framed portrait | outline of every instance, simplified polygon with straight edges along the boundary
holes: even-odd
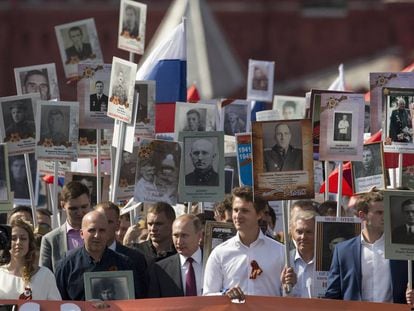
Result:
[[[412,260],[414,251],[414,227],[414,195],[412,191],[396,190],[387,190],[383,192],[384,194],[384,224],[385,246],[385,258],[389,259],[404,260]]]
[[[7,144],[1,142],[0,147],[0,204],[6,204],[11,203],[10,185],[9,174],[8,155],[7,150],[8,152]],[[13,208],[11,204],[10,209]]]
[[[376,73],[370,73],[370,106],[371,110],[370,112],[371,116],[370,118],[371,124],[370,128],[372,133],[376,133],[380,130],[385,128],[384,117],[383,118],[385,104],[383,103],[384,99],[383,92],[383,88],[411,88],[414,84],[414,72],[378,72]]]
[[[225,154],[224,161],[225,161],[224,166],[225,169],[230,170],[234,173],[232,173],[231,186],[232,184],[231,189],[239,186],[239,177],[238,170],[237,155],[233,153],[234,154]]]
[[[97,178],[96,174],[91,173],[67,172],[65,172],[65,184],[71,181],[77,181],[83,184],[88,187],[90,193],[91,199],[91,205],[94,206],[97,204]],[[101,187],[101,198],[100,202],[109,201],[109,192],[110,176],[102,174],[100,179]]]
[[[134,200],[138,202],[164,202],[174,206],[178,201],[178,186],[181,161],[181,148],[180,143],[176,142],[166,141],[147,139],[143,139],[140,144],[138,150],[136,172],[136,180],[134,192]]]
[[[114,271],[92,272],[85,272],[84,275],[85,300],[124,300],[135,299],[135,294],[133,273],[130,269],[126,271]]]
[[[14,68],[14,72],[16,84],[17,95],[21,95],[25,94],[36,93],[40,94],[40,100],[59,100],[59,89],[56,71],[55,63],[50,63],[48,64],[44,64],[24,67]]]
[[[273,108],[277,113],[279,118],[275,120],[305,119],[306,113],[306,102],[305,104],[306,99],[303,97],[285,96],[275,95],[273,99]]]
[[[134,194],[134,189],[136,177],[136,171],[138,151],[138,146],[133,148],[132,154],[124,150],[122,152],[122,156],[120,166],[120,175],[118,183],[117,196],[117,200],[120,201],[125,200],[129,200]],[[115,157],[111,157],[112,168],[116,167],[115,166]],[[114,153],[115,155],[115,148],[112,147]]]
[[[402,170],[402,185],[403,187],[407,187],[413,189],[414,189],[414,165],[410,165],[412,166],[403,167]]]
[[[414,88],[383,88],[383,95],[385,126],[383,133],[384,147],[384,152],[414,153],[413,128],[414,98]]]
[[[321,93],[320,116],[320,133],[319,160],[342,161],[362,161],[363,137],[364,107],[365,103],[363,94],[351,94],[347,93],[329,94]]]
[[[1,141],[6,142],[8,145],[9,155],[12,155],[28,153],[33,153],[35,150],[36,125],[35,121],[36,107],[36,103],[39,98],[39,94],[28,94],[26,95],[4,97],[0,98],[0,121],[0,135]]]
[[[366,101],[365,105],[364,122],[364,133],[371,133],[370,128],[370,118],[371,114],[370,111],[370,106]]]
[[[174,124],[175,131],[177,138],[179,132],[192,132],[215,131],[217,128],[217,115],[218,113],[216,105],[210,104],[199,104],[177,102],[175,106],[175,126]]]
[[[14,155],[9,157],[8,164],[9,162],[10,184],[10,189],[14,194],[14,204],[23,205],[31,205],[29,189],[26,166],[24,155]],[[38,203],[39,187],[39,175],[37,171],[38,165],[34,153],[29,153],[29,160],[33,192],[34,196],[34,201]]]
[[[91,18],[55,26],[55,31],[66,78],[78,77],[78,64],[81,62],[86,62],[98,64],[103,63],[103,57],[96,29],[95,23],[93,18]]]
[[[110,94],[108,112],[108,116],[128,124],[133,121],[134,101],[134,95],[135,77],[137,69],[137,64],[115,57],[113,57],[109,94]]]
[[[272,102],[273,95],[274,77],[274,68],[275,64],[274,62],[249,59],[248,70],[247,100],[251,100]]]
[[[83,158],[96,157],[97,149],[97,129],[86,129],[80,128],[79,130],[78,153],[78,157]],[[101,159],[110,159],[110,147],[112,143],[112,130],[107,129],[103,130],[100,130],[100,151]]]
[[[250,101],[242,100],[227,100],[221,100],[221,107],[220,114],[221,112],[220,123],[221,129],[223,130],[225,135],[229,135],[233,136],[237,133],[243,133],[251,131],[250,130],[251,119],[250,121],[251,114],[250,112],[251,103]]]
[[[353,161],[351,162],[354,192],[357,193],[369,192],[374,186],[378,189],[385,189],[385,177],[382,142],[375,142],[377,143],[365,144],[363,147],[363,157],[362,161]]]
[[[214,248],[220,244],[235,236],[237,231],[232,223],[221,222],[211,221],[207,221],[205,225],[204,243],[203,254],[203,266],[205,267],[208,258]]]
[[[315,271],[312,283],[315,297],[324,297],[327,289],[327,281],[335,246],[339,243],[351,239],[361,234],[361,224],[359,218],[349,217],[340,217],[316,216],[315,237]]]
[[[113,119],[107,116],[111,68],[111,64],[102,64],[80,63],[78,65],[78,75],[80,79],[77,82],[77,99],[80,105],[80,110],[79,123],[81,128],[90,129],[113,129]]]
[[[311,122],[308,118],[304,120],[268,121],[252,122],[252,141],[254,165],[253,166],[253,177],[254,193],[269,201],[276,200],[284,200],[308,198],[314,198],[314,183],[313,164]]]
[[[141,55],[144,53],[146,24],[147,6],[148,5],[130,0],[121,0],[120,5],[120,10],[118,34],[118,48],[124,50]]]
[[[180,132],[179,141],[182,142],[183,152],[179,184],[179,195],[180,202],[209,202],[222,200],[224,196],[224,139],[223,132]]]
[[[253,169],[252,146],[252,137],[251,133],[239,133],[235,135],[236,139],[237,163],[238,168],[239,184],[241,186],[248,186],[253,187]]]
[[[75,161],[78,157],[79,114],[79,102],[58,102],[38,101],[38,110],[36,122],[38,125],[36,129],[36,158],[44,160],[58,160]]]

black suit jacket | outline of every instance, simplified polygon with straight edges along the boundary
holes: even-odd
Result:
[[[408,233],[405,225],[400,225],[402,226],[397,227],[392,231],[391,238],[391,242],[393,243],[404,244],[408,244],[413,245],[414,243],[414,234],[412,233]]]
[[[148,297],[152,298],[169,297],[175,297],[184,296],[184,292],[182,284],[180,261],[179,254],[175,254],[175,255],[168,257],[153,264],[150,270],[150,283],[149,288]]]
[[[116,246],[115,251],[121,254],[126,256],[130,259],[131,263],[135,270],[135,275],[137,276],[138,280],[135,281],[139,288],[135,289],[136,294],[136,298],[146,298],[148,289],[148,268],[146,260],[144,256],[141,251],[127,247],[117,242],[116,241]]]
[[[90,111],[101,111],[102,107],[101,108],[102,104],[104,104],[106,108],[104,111],[107,111],[108,100],[108,96],[107,96],[104,94],[102,94],[100,99],[98,101],[98,97],[96,93],[90,95]]]
[[[79,53],[77,50],[74,45],[66,49],[65,52],[66,50],[67,61],[69,62],[77,58],[79,60],[77,61],[84,60],[90,58],[92,58],[93,54],[91,45],[88,43],[83,43],[82,48],[82,49]]]

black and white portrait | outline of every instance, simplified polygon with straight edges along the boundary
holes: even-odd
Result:
[[[336,112],[334,116],[334,136],[333,140],[336,141],[351,141],[352,137],[351,135],[352,121],[352,113],[348,113]]]
[[[7,202],[9,198],[8,187],[6,175],[7,173],[6,162],[6,158],[7,156],[6,151],[5,144],[0,144],[0,202],[3,201]]]
[[[89,190],[91,201],[91,205],[94,206],[97,204],[97,187],[96,176],[81,175],[73,174],[72,176],[72,180],[74,181],[78,181],[86,186]],[[103,179],[102,177],[101,180],[101,188],[102,190]]]
[[[41,110],[40,139],[42,143],[51,144],[55,146],[63,145],[69,141],[69,122],[68,117],[70,114],[70,107],[66,106],[54,105],[50,105],[44,106]]]
[[[306,108],[305,97],[283,96],[275,95],[273,101],[273,109],[277,111],[279,116],[280,116],[280,120],[284,120],[301,119],[305,118]]]
[[[223,127],[225,135],[229,135],[233,136],[237,133],[243,133],[248,131],[248,122],[250,121],[247,114],[251,112],[248,105],[229,104],[231,105],[224,106],[223,111],[224,109],[224,125]]]
[[[10,188],[14,193],[14,198],[15,202],[26,203],[30,202],[30,198],[29,187],[25,162],[24,155],[17,155],[15,156],[10,156],[9,159]],[[37,163],[35,159],[35,156],[32,152],[29,156],[29,160],[32,180],[33,191],[36,197]]]
[[[274,70],[274,62],[262,61],[249,59],[249,64],[248,76],[247,95],[247,99],[252,100],[264,101],[271,102],[273,97]]]
[[[401,198],[391,197],[390,203],[392,204],[391,217],[391,243],[402,244],[407,244],[414,245],[414,198],[405,198],[403,201]]]
[[[376,143],[374,144],[368,144],[364,145],[363,150],[363,158],[362,162],[357,161],[353,161],[352,164],[353,173],[356,179],[357,178],[365,177],[383,174],[382,151],[381,144]]]
[[[85,300],[99,300],[103,301],[110,300],[123,300],[134,299],[135,296],[133,276],[133,271],[105,271],[103,272],[87,272],[84,274]]]
[[[146,4],[141,3],[130,0],[121,0],[120,6],[119,29],[118,44],[118,48],[142,55],[144,51],[145,39],[146,18],[147,8]]]
[[[217,106],[213,104],[193,104],[177,102],[175,108],[175,120],[174,125],[176,136],[178,136],[178,133],[182,131],[189,132],[194,132],[215,131],[217,126]]]

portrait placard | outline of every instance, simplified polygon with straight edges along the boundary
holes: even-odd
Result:
[[[91,201],[91,205],[94,206],[97,204],[97,178],[96,174],[90,173],[66,172],[65,177],[65,185],[71,181],[77,181],[85,185],[89,189]],[[109,200],[109,192],[110,176],[108,175],[101,174],[100,182],[101,184],[101,198],[100,202],[104,202]]]
[[[335,246],[339,243],[357,236],[361,233],[361,224],[359,218],[351,217],[340,217],[316,216],[315,235],[315,270],[312,282],[313,292],[313,297],[323,298],[327,289],[327,282],[333,254]]]
[[[130,0],[121,0],[120,5],[119,27],[118,30],[118,48],[124,50],[141,55],[144,54],[145,38],[146,25],[147,5],[142,3],[137,2]]]
[[[319,160],[338,161],[362,161],[362,156],[363,143],[364,109],[365,103],[363,94],[329,94],[321,93],[320,132]]]
[[[96,157],[97,151],[97,130],[93,129],[79,129],[78,154],[79,158],[91,158]],[[109,130],[100,130],[101,134],[100,153],[101,159],[110,159],[110,148],[112,141],[113,131],[108,129]]]
[[[385,127],[383,115],[383,107],[386,107],[383,103],[384,98],[382,89],[391,87],[402,88],[411,88],[414,84],[414,72],[384,72],[382,73],[370,73],[370,99],[371,129],[371,133],[375,133],[382,129],[386,128]]]
[[[178,200],[178,185],[181,160],[181,148],[180,143],[167,141],[143,139],[140,144],[138,150],[138,156],[135,187],[134,194],[134,200],[138,202],[164,202],[174,206]]]
[[[314,198],[314,182],[313,165],[312,142],[311,122],[308,118],[304,120],[268,121],[252,122],[252,139],[254,166],[253,164],[254,188],[255,195],[259,195],[264,199],[269,201],[274,200],[284,200],[310,198]]]
[[[244,133],[250,131],[251,120],[251,102],[246,100],[231,100],[227,99],[221,101],[221,107],[220,114],[221,112],[220,121],[220,125],[225,135],[229,135],[233,136],[237,133]]]
[[[384,152],[414,153],[413,128],[414,102],[414,88],[383,88],[383,102],[384,106],[383,108],[385,120],[385,127],[383,132]]]
[[[384,224],[385,246],[385,258],[399,260],[414,260],[414,195],[412,191],[396,190],[387,190],[383,192],[384,194]]]
[[[44,64],[24,67],[14,68],[14,72],[16,84],[16,90],[18,95],[28,94],[32,93],[36,93],[40,94],[40,100],[59,100],[59,89],[56,71],[55,63],[50,63],[48,64]]]
[[[27,95],[13,96],[0,98],[0,125],[0,140],[7,143],[9,155],[14,155],[28,153],[35,153],[35,148],[36,126],[35,122],[36,108],[36,104],[40,97],[38,94],[29,94]]]
[[[133,273],[130,269],[125,271],[112,271],[90,272],[85,272],[84,275],[85,300],[122,300],[135,299],[135,293]]]
[[[239,184],[242,186],[248,186],[253,187],[253,170],[252,147],[252,137],[251,133],[239,133],[235,135],[236,140],[237,160],[238,168]]]
[[[365,144],[363,147],[363,157],[362,161],[352,161],[351,163],[353,180],[353,187],[355,193],[359,193],[368,192],[374,187],[378,189],[385,189],[385,183],[384,164],[383,157],[382,142],[375,142],[377,143]]]
[[[230,154],[225,154],[225,161],[224,165],[225,169],[231,170],[233,171],[232,178],[232,185],[231,189],[239,186],[239,177],[238,170],[237,155],[234,153]]]
[[[111,64],[100,64],[80,63],[78,66],[78,75],[80,79],[77,82],[77,98],[80,105],[80,110],[79,123],[81,128],[90,129],[113,129],[113,119],[107,116],[108,104],[109,96],[108,98],[111,72]]]
[[[129,124],[133,121],[134,101],[134,93],[135,77],[137,69],[137,64],[115,57],[113,57],[111,76],[109,92],[110,96],[109,100],[108,115],[110,117]]]
[[[262,111],[257,111],[256,114],[256,121],[274,121],[281,120],[281,118],[278,111],[274,110],[264,110]]]
[[[103,63],[103,57],[96,29],[95,23],[93,18],[91,18],[55,26],[55,31],[66,78],[78,77],[78,63],[83,62],[87,62],[97,64]]]
[[[117,196],[117,201],[128,200],[134,195],[134,189],[136,178],[136,171],[138,151],[138,146],[133,148],[132,154],[126,151],[122,151],[122,157],[120,165],[120,175],[118,183]],[[116,167],[115,166],[115,159],[111,157],[112,168]]]
[[[54,167],[55,163],[54,161],[38,160],[37,162],[38,166],[38,170],[40,174],[53,175],[54,173]],[[58,164],[58,177],[60,178],[64,178],[66,173],[70,171],[71,169],[71,162],[69,161],[59,161]]]
[[[218,113],[217,106],[213,104],[204,104],[196,103],[198,104],[189,103],[177,102],[175,106],[175,125],[174,125],[176,136],[177,138],[179,132],[192,132],[215,131],[217,128],[217,117]]]
[[[248,70],[247,99],[252,100],[261,101],[272,102],[273,95],[274,79],[274,69],[275,63],[268,61],[262,61],[249,59]]]
[[[9,168],[8,161],[7,144],[1,142],[0,147],[0,206],[1,206],[0,210],[8,209],[8,207],[13,208],[12,201],[12,197],[10,191]]]
[[[305,97],[285,96],[275,95],[273,101],[273,110],[277,111],[277,113],[281,118],[276,120],[305,119],[306,113],[306,101]]]
[[[183,143],[183,152],[180,175],[179,188],[179,198],[180,202],[211,202],[223,200],[224,195],[224,139],[223,132],[211,132],[179,132],[179,141]]]
[[[223,222],[210,221],[206,221],[204,233],[203,264],[204,268],[206,266],[207,260],[213,249],[220,244],[235,236],[237,232],[235,228],[233,223]]]
[[[36,122],[38,125],[36,129],[36,158],[44,160],[55,160],[76,161],[78,156],[79,114],[79,102],[57,102],[39,101],[37,110],[38,112]]]

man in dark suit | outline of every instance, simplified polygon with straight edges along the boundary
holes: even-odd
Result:
[[[389,135],[394,142],[412,142],[412,129],[411,118],[409,113],[406,109],[406,103],[403,97],[397,99],[397,105],[398,105],[397,109],[393,110],[391,114],[390,121]]]
[[[271,150],[265,150],[264,153],[265,172],[284,171],[303,170],[303,165],[302,150],[298,148],[295,148],[290,144],[292,135],[290,127],[285,123],[280,123],[275,126],[275,134],[274,138],[276,143]]]
[[[123,23],[122,29],[121,36],[126,36],[124,37],[135,39],[133,38],[138,38],[139,34],[139,8],[136,8],[130,5],[127,5],[124,10]]]
[[[406,303],[405,294],[407,286],[407,262],[401,261],[384,259],[384,216],[383,195],[379,192],[370,192],[363,197],[357,204],[357,215],[362,221],[363,230],[360,235],[352,239],[337,244],[334,251],[333,259],[328,278],[328,286],[325,297],[333,299],[354,300],[364,301],[383,302]]]
[[[90,43],[83,43],[83,34],[82,29],[78,26],[74,26],[69,29],[68,34],[73,44],[73,45],[65,50],[67,58],[66,64],[75,64],[82,60],[94,58],[95,56],[93,53],[92,48]]]
[[[393,229],[392,233],[391,238],[392,243],[405,244],[414,244],[414,199],[409,199],[402,202],[401,207],[406,223]]]
[[[103,202],[98,204],[95,208],[95,210],[104,214],[108,220],[108,226],[107,230],[108,240],[107,244],[108,248],[123,255],[124,255],[130,259],[135,271],[135,275],[139,278],[136,283],[139,285],[139,288],[134,290],[138,293],[138,298],[145,298],[147,294],[148,282],[148,278],[147,263],[144,255],[141,251],[124,246],[115,239],[116,235],[116,231],[119,229],[120,221],[120,211],[118,206],[111,202]]]
[[[157,297],[198,296],[202,295],[203,273],[203,268],[202,253],[199,246],[202,236],[202,227],[200,219],[194,215],[190,214],[183,214],[174,221],[172,228],[173,240],[177,253],[152,265],[149,292],[149,297],[159,298]]]
[[[90,111],[100,111],[105,112],[107,111],[108,103],[108,96],[104,94],[103,93],[104,87],[104,83],[99,80],[95,82],[95,87],[96,93],[90,95]]]

